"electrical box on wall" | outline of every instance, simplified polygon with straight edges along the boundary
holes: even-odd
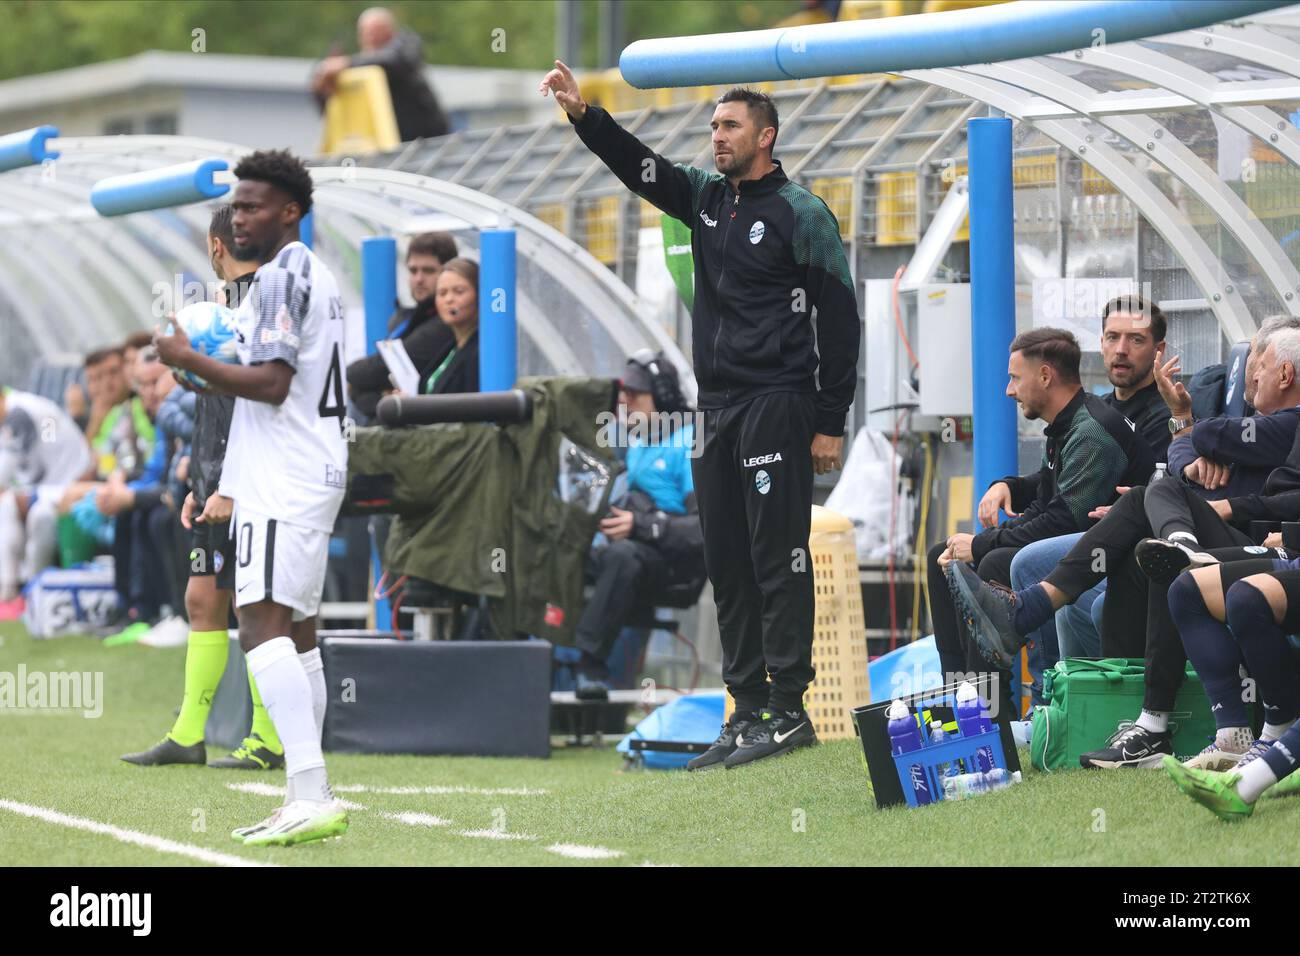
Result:
[[[923,284],[916,293],[919,352],[920,413],[924,415],[947,416],[969,416],[972,412],[971,312],[970,284]]]

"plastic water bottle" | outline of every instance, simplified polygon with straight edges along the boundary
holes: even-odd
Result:
[[[1157,481],[1165,477],[1167,473],[1167,463],[1163,462],[1157,462],[1153,473],[1149,482],[1149,484],[1153,484]]]
[[[986,714],[974,686],[969,681],[964,681],[959,685],[956,695],[956,718],[960,732],[963,737],[970,737],[989,732],[993,729],[993,724]],[[975,772],[986,773],[994,769],[995,762],[992,748],[986,744],[980,747],[975,754]]]
[[[931,743],[936,745],[945,742],[948,736],[939,720],[934,720],[931,725]],[[938,769],[940,777],[952,777],[960,774],[961,770],[957,762],[944,762],[939,765]]]
[[[901,700],[895,699],[886,712],[888,734],[890,738],[892,754],[896,756],[921,750],[922,744],[918,723],[908,707]],[[931,790],[926,777],[923,764],[916,762],[906,766],[906,776],[903,781],[904,787],[910,787],[918,805],[925,805],[934,801],[935,797]]]
[[[1002,768],[995,768],[987,773],[969,773],[943,779],[944,800],[962,800],[987,792],[1005,788],[1022,780],[1019,770],[1010,774]]]

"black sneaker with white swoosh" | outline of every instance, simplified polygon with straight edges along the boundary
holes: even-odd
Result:
[[[1112,735],[1104,748],[1079,755],[1081,767],[1102,769],[1133,768],[1160,768],[1163,755],[1172,755],[1172,734],[1168,732],[1154,732],[1135,724],[1122,728]]]
[[[805,710],[793,711],[763,711],[760,719],[747,727],[738,740],[735,751],[725,759],[724,766],[729,769],[764,758],[790,752],[798,748],[815,745],[818,741],[812,722]]]

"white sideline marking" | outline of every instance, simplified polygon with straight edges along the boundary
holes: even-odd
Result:
[[[536,836],[490,829],[459,831],[459,835],[466,837],[502,840],[529,841],[536,840]]]
[[[453,821],[424,813],[407,811],[398,813],[381,813],[380,816],[413,826],[437,827],[450,825]]]
[[[367,793],[393,795],[457,795],[506,796],[538,796],[547,794],[548,790],[529,788],[479,788],[458,786],[398,787],[374,787],[362,784],[332,786],[335,793]],[[250,783],[228,783],[227,787],[233,790],[265,796],[284,796],[285,787],[268,784]],[[348,808],[365,809],[354,805]]]
[[[255,861],[144,833],[65,814],[60,812],[0,798],[0,808],[28,817],[63,826],[108,836],[125,843],[133,844],[164,853],[170,853],[221,866],[260,867],[272,866],[276,864]]]
[[[578,859],[609,859],[622,857],[624,852],[597,846],[587,846],[572,844],[558,843],[545,848],[550,852],[561,856]]]
[[[283,787],[263,783],[245,782],[243,783],[227,783],[226,786],[233,791],[262,796],[284,796],[287,790]],[[338,800],[339,804],[346,810],[367,810],[367,806],[344,800]]]
[[[457,786],[399,787],[373,787],[361,784],[336,786],[332,788],[339,793],[368,793],[398,795],[451,795],[455,794],[468,795],[497,796],[507,795],[520,796],[532,796],[545,795],[549,792],[543,789],[521,788],[481,788]]]

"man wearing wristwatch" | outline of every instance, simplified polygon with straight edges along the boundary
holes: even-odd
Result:
[[[955,581],[960,616],[975,620],[971,635],[985,653],[1004,660],[1048,617],[1105,578],[1109,583],[1101,636],[1101,656],[1146,658],[1144,708],[1132,727],[1114,735],[1101,749],[1080,755],[1083,766],[1102,768],[1153,766],[1172,751],[1168,716],[1185,673],[1186,656],[1168,608],[1169,567],[1203,561],[1205,550],[1257,546],[1244,527],[1257,514],[1260,495],[1275,495],[1286,486],[1285,461],[1296,443],[1300,414],[1300,329],[1272,327],[1257,333],[1251,350],[1259,355],[1251,367],[1257,416],[1221,417],[1191,424],[1190,437],[1197,449],[1213,449],[1235,464],[1259,467],[1270,456],[1276,456],[1270,482],[1227,499],[1211,500],[1205,487],[1190,485],[1175,475],[1126,492],[1041,583],[1010,593],[997,592],[963,572]],[[1187,432],[1191,406],[1185,388],[1173,381],[1177,358],[1161,365],[1156,376],[1173,411],[1171,428]]]

